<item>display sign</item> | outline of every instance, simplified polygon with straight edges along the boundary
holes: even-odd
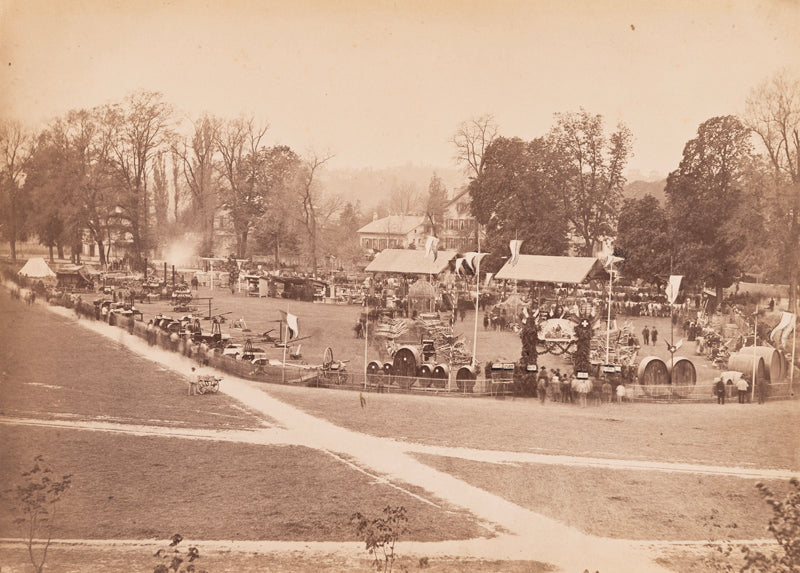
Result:
[[[503,370],[514,370],[515,368],[515,363],[504,363],[503,366]]]
[[[576,374],[576,378],[579,379],[584,380],[589,378],[589,373],[586,371],[578,371]]]
[[[606,373],[615,373],[617,368],[613,365],[607,364],[603,366],[603,372]]]
[[[538,370],[538,366],[535,364],[528,364],[526,367],[526,371],[529,372],[537,372]]]

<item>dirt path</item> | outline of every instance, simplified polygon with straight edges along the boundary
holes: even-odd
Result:
[[[652,561],[651,546],[638,542],[608,539],[587,535],[423,464],[414,458],[413,453],[426,453],[502,463],[507,462],[540,463],[594,467],[732,475],[751,478],[776,477],[775,470],[756,470],[724,467],[507,452],[426,446],[366,435],[339,427],[301,411],[268,395],[261,385],[226,374],[221,391],[278,422],[276,427],[249,432],[226,432],[174,430],[160,427],[135,427],[99,421],[0,419],[0,423],[20,423],[63,424],[95,431],[126,431],[188,439],[211,439],[268,443],[296,444],[324,451],[402,489],[403,482],[420,487],[430,494],[429,503],[442,500],[470,511],[479,519],[506,532],[493,538],[431,543],[401,543],[401,550],[407,554],[468,557],[509,560],[535,560],[551,563],[566,571],[598,570],[612,572],[665,570]],[[186,358],[149,346],[142,340],[103,323],[81,320],[79,325],[101,334],[166,367],[188,374],[192,363]],[[269,551],[279,547],[295,550],[299,547],[323,551],[332,550],[331,544],[253,542],[257,546]],[[54,312],[70,320],[76,320],[72,311],[58,307],[48,307]],[[362,550],[361,544],[336,544],[340,551]],[[242,542],[234,544],[246,551],[250,544]]]

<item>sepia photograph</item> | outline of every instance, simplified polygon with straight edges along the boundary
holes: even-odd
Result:
[[[207,0],[0,0],[0,573],[356,573],[707,573],[797,573],[800,568],[800,369],[797,331],[800,308],[800,3],[796,0],[575,0]]]

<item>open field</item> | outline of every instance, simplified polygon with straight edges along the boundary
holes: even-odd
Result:
[[[0,288],[0,318],[14,330],[0,345],[0,434],[4,464],[0,480],[7,484],[25,468],[34,454],[41,453],[62,473],[73,473],[74,486],[64,501],[57,538],[138,540],[151,545],[179,530],[201,547],[207,539],[210,571],[349,571],[368,568],[364,552],[357,548],[316,553],[314,547],[293,551],[262,546],[248,556],[218,548],[213,540],[355,543],[347,521],[353,510],[375,514],[386,504],[407,506],[412,522],[403,539],[419,541],[466,540],[462,556],[432,557],[430,571],[544,571],[542,563],[467,558],[467,540],[480,536],[490,541],[499,530],[420,486],[391,477],[384,482],[354,459],[288,443],[243,443],[239,435],[281,436],[285,425],[252,404],[238,402],[223,394],[187,398],[185,378],[38,306],[28,310]],[[255,388],[316,417],[365,435],[389,439],[429,466],[518,505],[550,517],[586,533],[616,538],[670,541],[765,537],[766,507],[755,494],[755,479],[662,471],[607,470],[522,463],[484,463],[443,453],[451,447],[644,461],[665,461],[798,471],[797,404],[787,400],[764,405],[666,404],[603,405],[584,409],[529,400],[367,394],[366,408],[361,408],[357,393],[254,383]],[[151,552],[72,545],[53,547],[51,559],[64,570],[83,571],[88,559],[98,566],[91,570],[111,571],[130,558],[132,571],[152,570]],[[24,571],[25,554],[13,545],[0,546],[2,570]],[[697,552],[674,551],[663,562],[679,571],[698,570]],[[204,442],[188,436],[136,435],[140,428],[208,432]],[[8,518],[10,500],[0,500],[0,537],[18,537]],[[15,418],[76,423],[76,427],[20,427]],[[116,423],[112,431],[93,431],[92,422]],[[419,445],[444,448],[442,453],[424,453]],[[403,563],[411,571],[419,566],[409,555]],[[31,360],[29,348],[46,349]],[[308,305],[309,312],[328,305]]]
[[[243,342],[249,337],[256,341],[259,335],[273,329],[271,336],[279,335],[281,311],[287,311],[299,316],[301,336],[311,336],[302,342],[303,359],[310,364],[320,364],[325,348],[329,346],[333,349],[335,358],[349,361],[347,370],[363,374],[365,363],[365,340],[356,338],[353,327],[364,308],[357,305],[334,305],[273,298],[248,297],[243,293],[231,294],[229,290],[201,288],[192,294],[200,299],[212,297],[212,315],[225,313],[226,322],[222,326],[222,332],[230,335],[232,341]],[[519,359],[521,348],[519,335],[509,331],[484,330],[481,312],[477,332],[477,357],[480,362],[512,362]],[[629,322],[637,335],[645,325],[657,327],[661,334],[659,344],[642,347],[639,357],[656,356],[664,360],[670,357],[666,345],[660,341],[670,336],[670,320],[666,318],[640,317],[619,317],[618,325]],[[708,360],[695,354],[695,342],[686,342],[675,356],[692,358],[697,370],[698,384],[708,384],[718,372]],[[455,322],[454,335],[464,337],[467,349],[471,352],[475,338],[475,311],[467,311],[465,320]],[[167,300],[136,305],[142,311],[146,322],[158,312],[178,317]],[[552,369],[557,368],[571,372],[571,366],[564,357],[545,354],[540,356],[539,363]],[[257,344],[270,353],[270,357],[282,360],[282,349],[263,344]],[[208,317],[208,300],[197,300],[197,314]],[[232,327],[233,321],[243,317],[251,333]],[[376,348],[368,348],[367,361],[379,358]],[[683,337],[679,327],[674,332],[676,341]],[[208,328],[208,321],[203,320],[203,327]]]

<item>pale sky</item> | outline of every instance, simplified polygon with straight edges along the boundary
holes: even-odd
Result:
[[[621,120],[632,130],[636,141],[629,169],[665,175],[677,167],[684,146],[702,122],[716,115],[742,113],[748,92],[783,67],[800,77],[800,1],[754,1],[642,2],[610,0],[581,1],[427,1],[393,2],[335,1],[224,1],[0,0],[0,114],[37,127],[67,110],[116,102],[136,89],[159,91],[188,118],[206,111],[225,117],[252,115],[269,123],[268,144],[287,144],[302,154],[310,149],[336,154],[329,167],[383,167],[408,163],[453,167],[454,148],[449,140],[461,121],[492,112],[503,135],[529,139],[543,135],[554,124],[553,113],[584,109],[604,115],[608,132]]]

